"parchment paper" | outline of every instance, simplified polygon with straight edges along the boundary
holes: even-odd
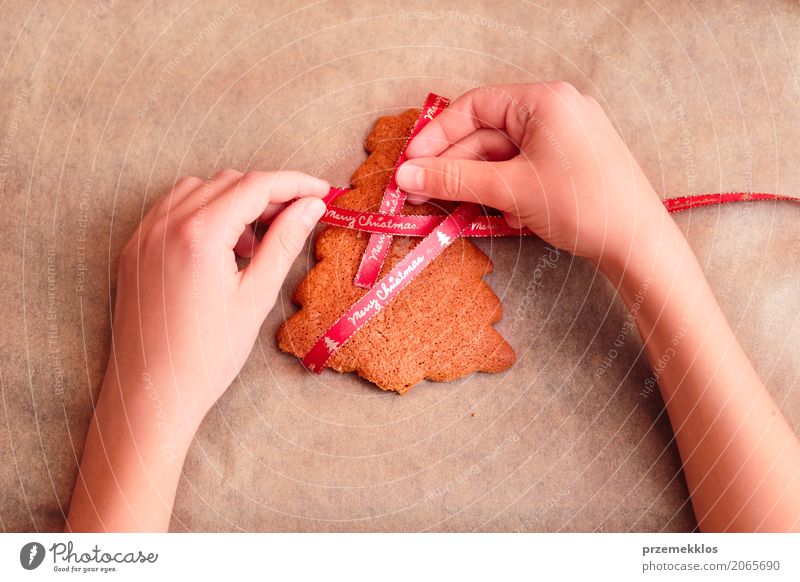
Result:
[[[158,195],[181,175],[211,176],[219,169],[299,168],[343,185],[364,156],[361,144],[377,115],[419,105],[430,90],[453,98],[477,84],[565,79],[599,100],[662,195],[747,189],[800,194],[799,8],[793,3],[565,1],[353,2],[202,2],[136,3],[97,0],[47,6],[6,2],[0,32],[0,125],[5,137],[0,166],[0,299],[3,309],[0,428],[0,525],[5,531],[61,529],[109,346],[109,311],[119,250]],[[309,375],[293,357],[277,352],[274,330],[293,309],[289,295],[314,261],[308,253],[297,262],[243,372],[202,424],[185,466],[171,527],[177,531],[687,531],[695,525],[662,401],[646,389],[650,373],[635,332],[623,333],[628,315],[609,284],[585,262],[551,250],[538,240],[481,241],[496,264],[489,281],[503,301],[506,316],[499,327],[518,352],[519,363],[501,376],[477,375],[449,384],[423,383],[405,398],[383,393],[352,375]],[[692,243],[737,334],[793,427],[799,422],[800,206],[763,203],[698,210],[675,218]]]

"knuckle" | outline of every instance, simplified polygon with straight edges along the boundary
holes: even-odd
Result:
[[[558,81],[554,81],[550,83],[550,87],[553,92],[561,97],[565,97],[574,95],[578,93],[577,89],[570,83],[565,81],[560,80]]]
[[[597,109],[601,109],[601,107],[598,101],[593,97],[589,95],[584,96],[584,97],[588,104],[592,107]]]
[[[194,189],[202,185],[203,181],[199,178],[195,176],[184,176],[178,180],[175,185],[175,189]]]
[[[271,174],[269,172],[255,171],[251,171],[242,175],[240,182],[240,186],[243,188],[264,186],[268,183]]]
[[[229,168],[225,168],[217,173],[213,178],[213,180],[222,179],[232,179],[241,177],[243,174],[235,169]]]
[[[493,92],[497,91],[497,86],[478,86],[480,87],[475,87],[467,91],[462,97],[472,101],[482,93],[489,92]]]
[[[457,197],[461,190],[461,165],[451,160],[445,160],[442,164],[437,177],[440,182],[441,189],[446,196],[450,197]]]
[[[180,249],[188,248],[197,240],[202,238],[201,233],[202,222],[198,222],[198,217],[193,214],[186,219],[181,220],[174,224],[167,234],[168,243],[170,247],[176,246]]]

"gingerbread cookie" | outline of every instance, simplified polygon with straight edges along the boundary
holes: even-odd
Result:
[[[502,304],[482,278],[493,269],[490,259],[466,238],[459,238],[411,282],[403,292],[343,345],[325,366],[340,372],[354,372],[383,389],[404,393],[424,379],[448,381],[476,372],[501,372],[515,363],[514,351],[492,325],[502,318]],[[280,327],[277,334],[279,349],[302,358],[326,330],[367,291],[352,283],[369,239],[368,233],[328,226],[317,238],[315,249],[318,262],[296,289],[292,299],[302,308]],[[352,175],[353,190],[336,200],[337,207],[377,212],[392,170],[419,113],[415,108],[401,114],[379,118],[364,145],[370,156]],[[382,277],[419,242],[418,238],[393,236],[388,256],[381,270]],[[402,214],[441,214],[441,209],[425,204],[420,206],[405,205]]]

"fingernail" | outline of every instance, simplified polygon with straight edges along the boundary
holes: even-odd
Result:
[[[407,162],[399,167],[396,177],[397,182],[400,188],[404,190],[421,191],[424,186],[424,172],[423,168],[410,162]]]
[[[406,198],[406,202],[412,205],[419,205],[427,202],[429,200],[424,197],[416,195],[410,195]]]
[[[320,198],[309,198],[305,204],[304,208],[302,210],[302,219],[305,225],[310,229],[317,223],[326,211],[326,205]]]

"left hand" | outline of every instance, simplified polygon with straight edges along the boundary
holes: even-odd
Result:
[[[113,322],[113,350],[109,370],[116,366],[124,399],[138,400],[139,395],[129,393],[142,389],[141,377],[146,374],[148,386],[157,388],[161,407],[196,426],[237,375],[251,350],[263,321],[272,308],[289,269],[326,207],[321,198],[329,191],[327,182],[298,172],[253,172],[245,174],[227,169],[206,182],[192,176],[183,179],[151,209],[121,254]],[[256,221],[271,223],[262,241],[257,241],[251,225]],[[251,258],[249,265],[239,271],[234,253]]]

